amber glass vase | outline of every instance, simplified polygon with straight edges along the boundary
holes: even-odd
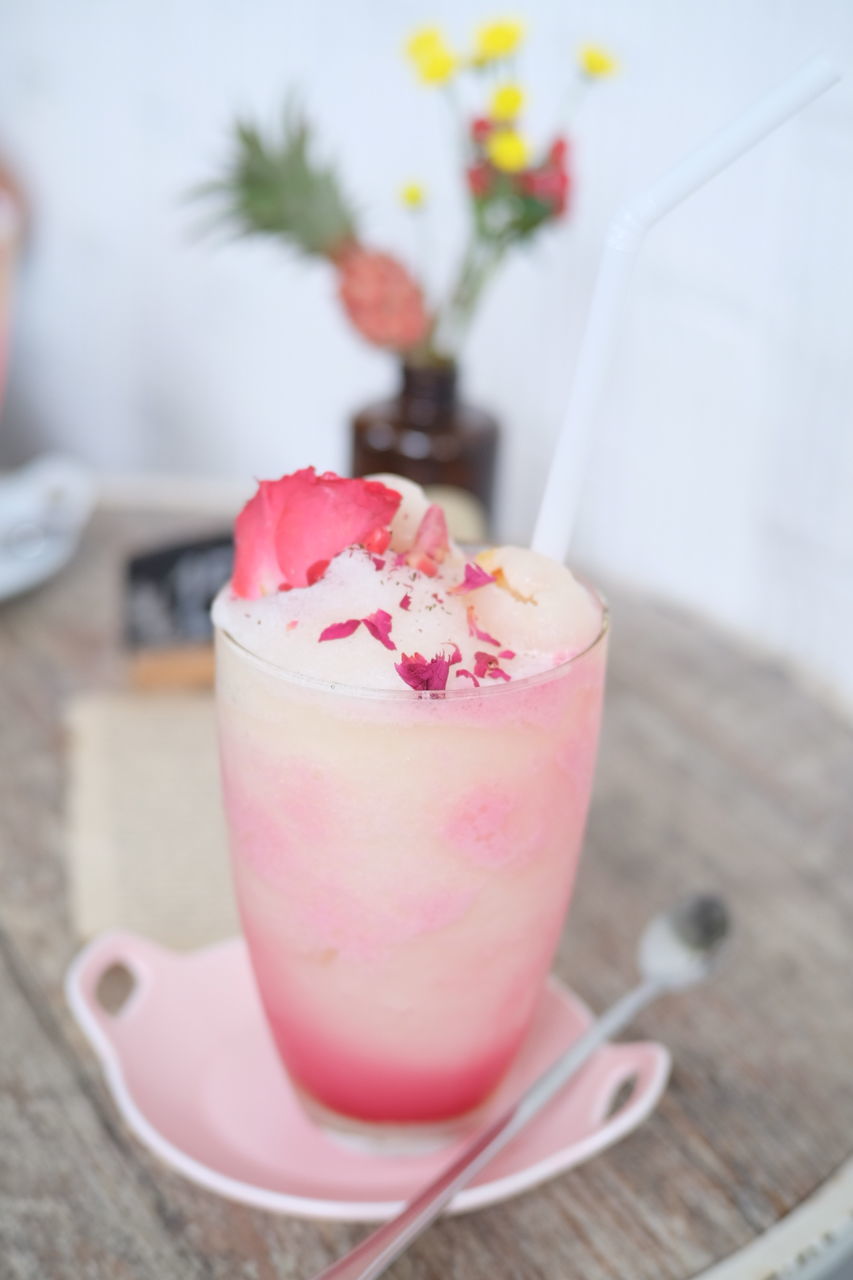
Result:
[[[493,511],[493,489],[499,430],[496,418],[459,400],[457,392],[458,380],[456,363],[448,361],[421,365],[403,363],[399,392],[392,398],[369,405],[355,414],[352,424],[352,469],[355,477],[383,471],[402,475],[422,485],[433,499],[443,504],[454,536],[463,541],[482,541],[489,533]]]

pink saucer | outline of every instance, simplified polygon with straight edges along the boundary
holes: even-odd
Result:
[[[281,1067],[259,1005],[243,940],[230,940],[190,954],[172,952],[133,934],[111,932],[98,937],[77,956],[66,977],[66,993],[72,1012],[97,1053],[116,1104],[134,1134],[172,1167],[206,1188],[255,1207],[307,1217],[357,1221],[387,1218],[451,1160],[462,1139],[438,1151],[408,1156],[368,1153],[340,1144],[306,1118]],[[582,1162],[623,1137],[651,1113],[665,1088],[671,1062],[667,1049],[656,1043],[617,1043],[599,1050],[575,1081],[453,1201],[451,1212],[470,1210],[508,1198]],[[575,995],[554,983],[545,991],[531,1033],[483,1119],[502,1109],[589,1025],[590,1013]],[[100,979],[112,965],[125,965],[135,980],[135,987],[116,1016],[102,1008],[96,993]],[[635,1082],[628,1101],[608,1117],[612,1101],[629,1081]]]

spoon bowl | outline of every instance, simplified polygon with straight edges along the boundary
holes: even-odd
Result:
[[[717,895],[695,894],[672,909],[653,918],[642,934],[638,949],[638,964],[643,980],[656,983],[664,990],[681,990],[704,980],[716,964],[721,950],[731,931],[731,917],[725,902]]]

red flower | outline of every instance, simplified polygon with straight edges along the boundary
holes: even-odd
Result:
[[[467,170],[467,180],[469,189],[475,198],[482,198],[487,195],[492,179],[492,171],[488,165],[481,162]]]
[[[352,544],[365,545],[376,551],[378,543],[388,542],[388,526],[401,502],[401,495],[377,481],[342,478],[329,471],[318,476],[312,466],[275,481],[261,481],[256,495],[244,506],[235,523],[235,560],[231,586],[235,596],[251,599],[285,589],[308,586],[321,577],[331,559]]]
[[[541,168],[526,171],[519,176],[519,185],[525,192],[543,203],[551,205],[553,216],[560,216],[566,211],[569,188],[568,174],[561,170],[547,165]]]
[[[488,139],[492,131],[492,123],[488,118],[482,117],[475,117],[470,124],[470,134],[473,141],[479,146],[483,146]]]
[[[568,199],[570,188],[568,177],[565,175],[560,175],[561,181],[557,187],[553,200],[555,217],[561,217],[566,213],[568,208]]]
[[[563,137],[557,137],[552,144],[548,153],[548,158],[551,164],[565,171],[568,152],[568,141]]]

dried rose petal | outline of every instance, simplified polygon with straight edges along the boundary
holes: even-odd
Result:
[[[411,604],[411,597],[410,593],[406,592],[399,602],[399,608],[405,611],[409,611]]]
[[[479,650],[474,656],[475,660],[474,670],[476,676],[482,678],[510,680],[511,678],[508,673],[498,666],[498,660],[496,656]]]
[[[385,568],[386,560],[384,557],[373,555],[371,559],[375,569],[379,571]]]
[[[536,599],[534,595],[525,595],[510,584],[502,567],[498,566],[495,570],[494,575],[495,584],[502,590],[506,591],[516,600],[521,603],[536,604]]]
[[[235,562],[231,589],[240,598],[255,598],[284,588],[310,586],[324,573],[329,561],[350,545],[361,544],[377,555],[387,547],[390,536],[388,527],[400,503],[401,495],[377,481],[343,478],[329,472],[317,475],[314,468],[306,468],[275,481],[261,481],[257,492],[238,515],[235,525]]]
[[[378,640],[389,650],[396,650],[397,646],[390,638],[392,619],[390,614],[384,610],[377,610],[372,614],[362,619],[363,624],[373,637]]]
[[[469,634],[484,642],[492,644],[499,648],[501,642],[482,630],[480,630],[476,624],[474,605],[469,605],[466,610]]]
[[[469,562],[465,565],[463,581],[450,589],[447,594],[453,595],[466,593],[477,589],[495,582],[494,576],[488,573],[478,564]]]
[[[435,576],[449,549],[449,538],[445,516],[441,507],[432,503],[427,509],[418,527],[413,545],[406,557],[406,563],[429,576]]]
[[[516,652],[509,649],[503,649],[499,651],[498,657],[503,658],[509,660],[516,658]]]
[[[466,669],[461,668],[455,672],[456,677],[464,677],[470,679],[473,683],[475,687],[480,687],[480,682],[472,672]]]
[[[482,651],[477,651],[474,655],[474,672],[477,677],[482,678],[486,675],[491,667],[497,666],[498,660],[496,656]]]
[[[403,655],[401,662],[394,665],[395,669],[407,685],[418,691],[435,690],[445,690],[449,672],[449,662],[439,654],[430,661],[418,652],[413,655]]]
[[[361,619],[349,619],[349,620],[329,625],[320,634],[318,638],[319,642],[345,638],[352,634],[361,624]]]

